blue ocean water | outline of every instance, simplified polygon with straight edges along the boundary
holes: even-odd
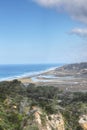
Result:
[[[29,64],[25,65],[0,65],[0,81],[11,79],[15,79],[21,77],[25,77],[30,76],[41,73],[42,72],[46,71],[50,69],[52,69],[56,67],[62,66],[64,64],[32,64],[28,65]]]

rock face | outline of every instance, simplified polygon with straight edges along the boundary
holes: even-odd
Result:
[[[38,111],[36,111],[34,115],[35,115],[35,120],[38,125],[39,130],[54,130],[52,129],[57,130],[65,130],[64,125],[64,123],[62,115],[58,113],[59,114],[54,114],[49,116],[45,115],[43,115],[43,113],[39,108]],[[36,109],[35,107],[34,109]]]
[[[54,128],[56,130],[65,130],[64,127],[64,123],[63,118],[61,114],[55,114],[57,115],[52,114],[54,115],[50,115],[51,119],[52,120],[48,121],[50,125],[50,127],[51,125],[53,129]]]
[[[87,115],[84,115],[80,117],[79,123],[80,125],[83,129],[83,130],[87,130]]]

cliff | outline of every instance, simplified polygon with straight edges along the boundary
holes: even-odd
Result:
[[[34,109],[37,109],[37,113],[36,111],[34,115],[35,115],[35,120],[38,125],[39,130],[54,130],[52,129],[57,130],[65,130],[64,127],[64,121],[62,115],[58,113],[59,114],[55,114],[49,115],[49,116],[45,114],[46,115],[42,115],[44,114],[41,110],[36,108],[35,106]]]
[[[83,130],[87,130],[87,115],[84,115],[80,117],[79,123],[83,129]]]

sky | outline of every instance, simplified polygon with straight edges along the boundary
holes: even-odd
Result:
[[[35,64],[62,63],[66,63],[83,62],[87,62],[87,9],[86,4],[87,6],[87,0],[72,0],[74,1],[68,0],[1,0],[0,3],[0,64]]]

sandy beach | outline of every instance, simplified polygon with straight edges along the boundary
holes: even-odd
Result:
[[[26,84],[33,83],[32,79],[27,77],[25,78],[19,78],[18,80],[22,82],[24,84]]]
[[[33,83],[37,85],[35,86],[41,86],[39,85],[46,86],[54,86],[60,88],[61,90],[70,91],[87,91],[87,70],[85,69],[78,69],[78,67],[73,69],[73,67],[69,69],[70,66],[67,67],[65,66],[61,67],[59,67],[52,70],[50,70],[46,72],[30,77],[26,77],[18,79],[20,81],[24,84],[26,85],[27,84]]]

